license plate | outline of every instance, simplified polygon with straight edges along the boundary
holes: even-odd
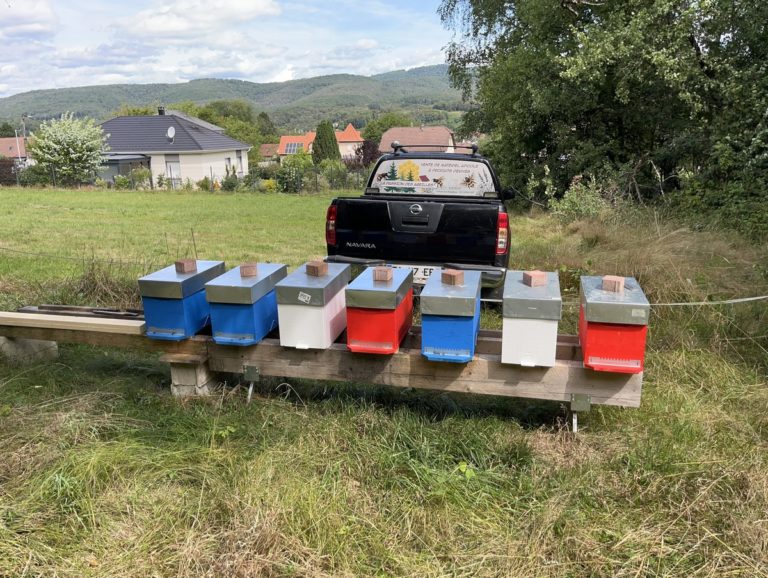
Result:
[[[413,273],[413,283],[421,285],[425,284],[432,272],[439,268],[432,266],[423,266],[401,265],[391,264],[392,267],[400,268],[411,269]]]

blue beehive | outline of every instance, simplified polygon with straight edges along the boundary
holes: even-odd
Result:
[[[224,272],[224,261],[213,261],[199,260],[194,262],[194,269],[188,272],[181,272],[180,262],[140,278],[138,282],[143,304],[147,336],[154,339],[178,341],[192,337],[208,324],[210,310],[205,297],[204,284]]]
[[[275,290],[276,283],[287,276],[287,266],[283,264],[258,263],[241,265],[214,279],[205,285],[206,299],[210,303],[213,340],[218,344],[246,346],[258,343],[268,334],[278,326],[277,305]]]
[[[463,282],[456,285],[443,283],[441,271],[436,270],[430,276],[420,296],[422,319],[422,354],[432,361],[444,361],[458,363],[470,362],[474,356],[477,337],[479,329],[480,305],[481,273],[476,271],[463,271]]]

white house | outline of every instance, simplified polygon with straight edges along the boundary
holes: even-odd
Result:
[[[159,108],[159,115],[145,116],[123,116],[110,119],[100,125],[108,136],[109,151],[104,155],[104,179],[111,180],[118,174],[128,174],[132,168],[149,167],[155,184],[159,176],[169,179],[174,188],[179,188],[189,179],[193,184],[206,177],[220,182],[233,167],[237,175],[241,177],[249,172],[248,155],[251,145],[226,136],[221,128],[201,120],[170,111],[167,115],[164,108]]]

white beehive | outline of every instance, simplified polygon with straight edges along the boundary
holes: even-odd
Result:
[[[303,265],[278,283],[275,288],[277,300],[280,340],[281,346],[302,349],[328,349],[346,328],[346,309],[344,289],[351,279],[350,265],[329,263],[327,274],[314,276],[307,273],[307,264]]]
[[[528,367],[538,366],[551,367],[555,365],[558,327],[562,306],[558,275],[553,272],[546,272],[546,283],[538,286],[530,286],[523,281],[524,271],[508,271],[506,276],[503,299],[502,351],[501,359],[502,363],[522,365]]]

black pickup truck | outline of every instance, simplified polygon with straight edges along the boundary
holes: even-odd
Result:
[[[368,180],[364,194],[360,197],[340,197],[333,200],[327,211],[326,234],[328,261],[364,265],[385,264],[413,268],[415,285],[423,284],[433,269],[441,267],[481,271],[485,300],[498,301],[507,268],[509,247],[509,225],[504,203],[506,196],[489,161],[477,153],[476,146],[466,153],[417,152],[418,148],[393,143],[393,153],[383,155],[377,162]]]

